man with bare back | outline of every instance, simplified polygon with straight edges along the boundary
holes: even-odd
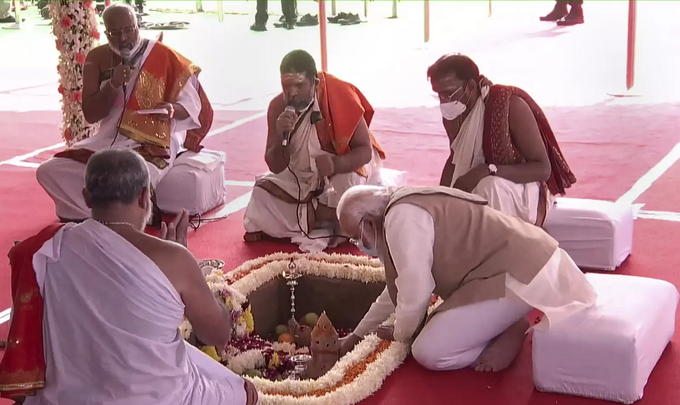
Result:
[[[558,195],[562,195],[577,181],[561,152],[547,118],[539,106],[525,91],[512,86],[494,85],[481,75],[478,66],[467,55],[451,54],[440,58],[426,71],[434,92],[438,94],[444,127],[449,138],[450,152],[443,169],[440,182],[441,186],[452,187],[479,195],[486,199],[491,207],[521,220],[541,226]]]
[[[151,209],[149,168],[141,155],[128,149],[108,149],[94,154],[88,161],[83,195],[93,217],[79,224],[55,224],[15,246],[9,254],[12,270],[13,313],[9,335],[10,342],[0,365],[0,392],[4,398],[25,399],[25,405],[89,404],[134,405],[250,405],[258,403],[254,386],[184,341],[179,331],[184,315],[188,318],[198,338],[206,344],[223,347],[232,336],[231,318],[225,306],[213,296],[194,257],[186,248],[188,220],[186,212],[182,213],[169,225],[163,225],[160,239],[143,233]]]
[[[36,174],[38,181],[54,201],[57,215],[63,222],[83,220],[90,217],[90,210],[86,205],[81,192],[84,185],[85,163],[94,152],[109,148],[122,148],[135,150],[145,158],[149,169],[152,189],[156,187],[163,177],[171,168],[178,153],[185,149],[198,153],[202,147],[201,143],[212,123],[213,113],[210,103],[198,80],[200,69],[187,59],[158,40],[141,39],[134,9],[124,2],[115,2],[102,13],[109,44],[102,45],[89,52],[83,68],[82,108],[85,121],[99,126],[93,136],[80,141],[41,165]]]
[[[406,187],[395,190],[372,186],[354,186],[343,195],[338,206],[339,221],[343,231],[354,239],[359,247],[368,254],[379,257],[385,268],[386,287],[351,335],[342,339],[341,352],[347,352],[365,335],[375,330],[380,338],[411,343],[413,356],[423,366],[432,370],[453,370],[470,367],[478,371],[499,371],[509,366],[520,351],[530,325],[526,317],[534,308],[544,312],[544,319],[536,328],[549,328],[595,303],[596,293],[572,259],[559,247],[557,242],[540,228],[491,208],[483,198],[451,187]],[[433,292],[444,301],[432,313],[427,314]],[[393,326],[380,326],[393,312],[396,316]]]

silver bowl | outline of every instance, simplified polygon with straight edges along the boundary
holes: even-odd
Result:
[[[217,259],[208,259],[204,260],[200,260],[198,263],[200,268],[205,268],[203,267],[209,266],[219,270],[220,269],[221,269],[225,266],[225,262],[221,260]]]

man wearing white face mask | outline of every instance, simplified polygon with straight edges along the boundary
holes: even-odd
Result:
[[[561,152],[551,128],[542,110],[528,94],[519,88],[492,84],[480,74],[477,65],[467,56],[456,54],[442,56],[427,71],[433,89],[439,96],[443,123],[449,138],[451,153],[444,166],[440,182],[442,186],[453,187],[482,196],[488,201],[490,206],[505,213],[541,227],[556,195],[562,195],[576,180]]]
[[[267,238],[289,238],[304,251],[321,251],[337,240],[333,235],[339,234],[335,209],[342,194],[352,186],[366,183],[385,157],[369,128],[374,112],[369,102],[356,87],[325,72],[318,72],[313,57],[304,50],[294,50],[284,57],[280,66],[282,92],[271,101],[268,112],[268,131],[265,160],[270,171],[258,178],[244,216],[245,240],[252,243]]]
[[[342,352],[347,352],[365,335],[374,331],[383,339],[412,343],[413,357],[423,366],[432,370],[454,370],[472,366],[478,371],[499,371],[509,366],[522,347],[529,325],[526,316],[534,307],[545,313],[544,319],[536,328],[547,329],[595,303],[596,293],[583,274],[553,238],[537,227],[488,207],[484,198],[448,187],[406,187],[394,190],[371,186],[356,186],[346,192],[339,203],[338,214],[343,231],[350,235],[364,251],[378,256],[384,265],[386,288],[351,334],[341,341]],[[438,295],[444,302],[428,316],[427,311],[433,293]],[[395,316],[394,326],[380,326],[393,312]]]
[[[115,2],[104,11],[103,16],[108,44],[97,47],[88,54],[83,69],[83,93],[73,92],[66,95],[74,102],[81,103],[84,117],[90,124],[99,124],[95,133],[88,138],[75,143],[71,148],[57,154],[38,168],[36,176],[41,185],[55,202],[57,216],[64,221],[80,221],[90,217],[90,211],[81,195],[85,180],[85,165],[91,155],[102,149],[115,148],[133,149],[144,157],[149,168],[152,190],[173,165],[176,156],[183,148],[196,152],[203,148],[200,144],[212,125],[213,112],[209,101],[198,80],[200,69],[178,53],[162,44],[161,40],[141,39],[134,9],[126,3]],[[68,139],[81,134],[72,134],[66,127],[64,137]]]

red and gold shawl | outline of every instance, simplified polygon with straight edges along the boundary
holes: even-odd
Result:
[[[131,96],[126,103],[120,127],[120,133],[142,145],[136,150],[150,162],[162,169],[168,164],[164,161],[170,157],[171,121],[157,119],[151,115],[140,115],[137,111],[154,108],[159,103],[176,103],[182,90],[191,77],[200,73],[200,68],[183,56],[163,44],[158,40],[153,46],[142,66]],[[197,89],[202,106],[199,116],[200,128],[187,131],[184,147],[197,153],[204,147],[200,144],[209,131],[213,120],[213,109],[200,83]],[[54,157],[65,157],[85,163],[94,152],[75,149],[58,153]]]
[[[44,229],[40,233],[20,243],[12,248],[9,253],[11,272],[12,315],[5,353],[0,364],[0,397],[11,398],[34,395],[36,391],[45,387],[45,363],[43,341],[43,301],[33,265],[33,257],[47,241],[51,239],[61,228],[65,224],[53,224]]]
[[[501,165],[521,163],[525,161],[514,144],[509,126],[509,117],[510,99],[513,95],[519,97],[528,104],[537,122],[551,165],[551,174],[547,182],[547,187],[553,195],[561,195],[577,181],[562,153],[546,116],[536,102],[524,90],[511,86],[493,85],[490,89],[486,105],[483,140],[483,150],[487,163]]]

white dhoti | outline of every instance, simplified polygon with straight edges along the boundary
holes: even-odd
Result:
[[[529,223],[535,224],[537,220],[541,195],[540,190],[541,184],[537,182],[532,183],[520,184],[499,177],[489,176],[481,180],[472,192],[486,199],[491,207],[507,215],[515,217]],[[555,200],[552,196],[548,190],[547,195],[548,201],[546,207],[546,215]]]
[[[52,158],[40,165],[37,170],[36,177],[40,184],[54,201],[57,216],[63,219],[79,220],[91,217],[90,210],[86,205],[82,193],[85,184],[85,164],[66,158]],[[196,76],[192,76],[179,94],[177,103],[183,106],[189,115],[187,119],[179,121],[173,119],[171,129],[170,158],[166,160],[168,164],[166,168],[161,169],[150,163],[146,163],[149,170],[152,187],[156,187],[165,174],[171,169],[175,158],[182,148],[188,130],[200,127],[199,116],[202,106],[198,90],[198,81]],[[113,148],[134,149],[140,147],[140,143],[130,139],[118,132],[119,122],[130,94],[124,95],[122,88],[108,116],[100,121],[98,130],[93,136],[73,145],[71,149],[85,149],[95,152],[106,149]],[[150,41],[143,56],[139,61],[132,74],[138,75],[145,60],[153,47],[155,41]],[[128,85],[129,93],[133,90],[138,76],[134,76]],[[100,87],[109,86],[108,81],[103,81]]]
[[[71,159],[55,157],[50,159],[39,166],[36,172],[36,178],[40,184],[55,202],[56,215],[60,218],[65,219],[78,220],[90,218],[90,210],[86,204],[82,193],[85,186],[85,164]],[[151,187],[155,188],[169,170],[171,165],[162,170],[153,164],[147,162],[150,178]]]
[[[506,280],[507,297],[497,300],[489,300],[444,311],[436,314],[429,320],[413,343],[412,352],[415,359],[426,368],[433,370],[454,370],[467,367],[474,363],[482,352],[492,340],[524,317],[535,308],[544,313],[544,318],[535,328],[546,329],[594,304],[597,296],[595,291],[569,256],[562,249],[558,249],[530,284],[523,284],[508,274]]]
[[[317,197],[312,199],[310,204],[283,201],[259,186],[255,186],[244,216],[244,226],[247,232],[262,232],[274,238],[290,238],[293,243],[299,244],[302,251],[317,252],[327,248],[334,234],[340,232],[331,224],[321,224],[317,222],[311,230],[308,221],[309,207],[316,209],[319,204],[335,209],[345,191],[354,186],[366,184],[373,173],[379,169],[381,162],[378,152],[374,152],[372,161],[364,166],[367,177],[354,173],[337,174],[331,177],[326,184],[318,174],[315,162],[315,157],[331,154],[321,149],[315,126],[310,121],[310,114],[306,114],[298,128],[291,138],[290,146],[291,154],[289,168],[278,174],[267,173],[259,177],[273,184],[291,197],[294,202],[305,199],[309,194],[322,187],[324,191]],[[311,108],[318,111],[318,105],[315,101]],[[311,238],[307,238],[304,233],[308,234]]]
[[[183,340],[179,331],[185,310],[180,296],[164,274],[149,258],[112,230],[92,219],[78,225],[68,224],[43,246],[33,259],[36,276],[45,304],[43,324],[45,345],[46,385],[36,396],[27,398],[25,405],[89,404],[126,405],[214,405],[242,405],[246,403],[244,380]]]
[[[489,202],[489,206],[507,215],[515,217],[529,223],[535,224],[538,217],[539,207],[542,203],[540,189],[542,184],[538,182],[523,184],[518,184],[500,177],[488,176],[481,180],[471,192],[484,198]],[[485,100],[488,94],[488,87],[484,87],[481,95],[470,114],[461,127],[458,135],[451,145],[454,169],[450,186],[453,187],[457,179],[464,175],[471,169],[481,165],[486,165],[486,158],[483,151],[483,141],[485,106]],[[554,202],[554,197],[546,190],[546,214]]]

